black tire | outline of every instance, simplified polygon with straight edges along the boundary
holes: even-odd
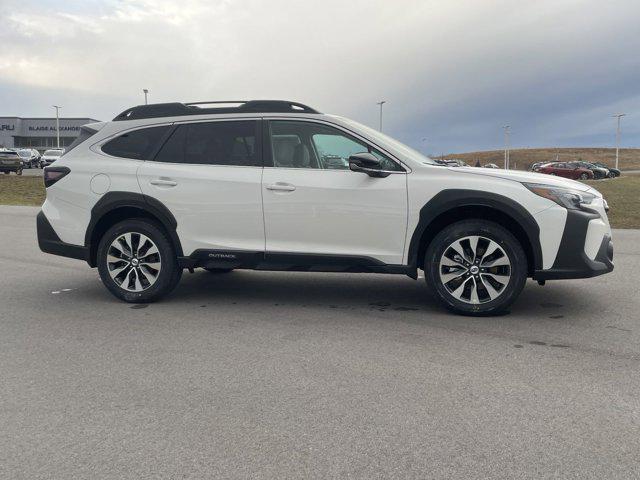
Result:
[[[222,274],[231,272],[234,269],[230,268],[206,268],[202,267],[208,272],[214,274]]]
[[[22,175],[23,171],[22,168],[16,171],[16,175]]]
[[[466,315],[481,316],[505,313],[521,292],[526,282],[528,274],[527,258],[523,249],[519,242],[510,232],[500,225],[491,221],[479,220],[462,220],[446,227],[436,235],[427,248],[424,261],[425,280],[432,294],[447,308],[456,313]],[[509,272],[510,276],[508,281],[495,298],[477,303],[470,303],[460,300],[450,293],[440,277],[441,259],[445,253],[453,243],[468,236],[478,236],[496,243],[500,247],[510,263]],[[485,288],[483,292],[490,293]],[[486,279],[486,275],[481,278]]]
[[[159,224],[146,219],[129,219],[120,222],[111,227],[102,237],[98,246],[97,257],[98,270],[102,281],[109,291],[118,298],[129,303],[148,303],[156,301],[168,294],[176,287],[182,275],[182,268],[179,267],[176,254],[171,242],[166,234]],[[110,275],[107,260],[107,254],[113,242],[126,233],[142,234],[150,239],[158,249],[161,265],[155,282],[142,291],[134,292],[120,286]]]
[[[582,173],[579,178],[582,180],[586,180],[589,179],[589,175],[586,173]]]

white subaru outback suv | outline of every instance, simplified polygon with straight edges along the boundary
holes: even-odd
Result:
[[[324,114],[294,101],[257,101],[240,102],[172,103],[139,106],[126,110],[111,121],[84,125],[78,139],[54,165],[45,169],[46,200],[37,219],[38,241],[42,251],[83,260],[97,269],[108,291],[126,302],[150,302],[165,296],[177,285],[183,270],[201,267],[217,274],[239,269],[405,274],[417,280],[420,268],[432,293],[448,308],[462,314],[489,314],[504,311],[515,301],[529,276],[541,284],[550,279],[591,277],[612,271],[613,250],[606,203],[600,193],[585,184],[536,173],[443,166],[383,134],[346,118]]]

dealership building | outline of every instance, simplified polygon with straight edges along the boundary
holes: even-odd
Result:
[[[56,118],[32,118],[10,117],[0,117],[0,147],[13,148],[33,148],[42,152],[48,148],[55,148],[57,144]],[[98,121],[90,118],[59,118],[60,140],[60,148],[70,145],[80,133],[81,126]]]

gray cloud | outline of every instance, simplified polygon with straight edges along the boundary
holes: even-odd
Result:
[[[570,146],[612,144],[614,122],[609,116],[620,109],[630,114],[624,121],[624,145],[638,146],[640,127],[640,66],[639,3],[634,0],[603,2],[594,0],[448,1],[267,1],[147,0],[93,1],[61,6],[59,2],[5,0],[0,8],[4,22],[0,40],[5,47],[0,52],[0,114],[50,115],[52,102],[65,105],[64,114],[107,119],[142,99],[141,88],[150,88],[152,101],[264,98],[284,98],[297,100],[377,126],[377,100],[385,98],[385,131],[420,149],[435,153],[499,147],[502,143],[501,125],[512,124],[514,146]]]

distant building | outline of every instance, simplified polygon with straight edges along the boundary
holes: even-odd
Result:
[[[15,148],[33,148],[42,151],[48,148],[57,147],[56,124],[55,117],[49,118],[0,117],[0,147]],[[90,118],[59,118],[60,132],[60,147],[65,147],[71,144],[75,138],[79,135],[81,126],[98,121]]]

